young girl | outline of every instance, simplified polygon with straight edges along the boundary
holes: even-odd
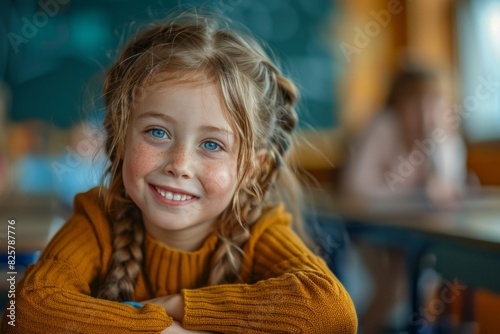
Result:
[[[378,199],[400,199],[405,196],[412,197],[419,193],[428,197],[430,201],[438,207],[448,207],[456,205],[463,193],[466,183],[466,148],[460,133],[452,125],[447,114],[450,110],[446,105],[444,94],[440,85],[438,75],[429,70],[412,67],[401,70],[394,79],[388,94],[386,105],[373,119],[365,132],[353,146],[353,153],[346,171],[345,184],[347,190],[356,195],[365,197],[369,200]]]
[[[109,184],[76,196],[73,216],[49,244],[38,262],[29,268],[16,290],[15,327],[8,324],[9,318],[3,318],[2,333],[198,333],[202,331],[225,333],[356,333],[357,319],[350,297],[323,261],[306,248],[290,227],[291,217],[280,202],[277,190],[291,193],[294,187],[286,161],[297,119],[294,109],[297,95],[294,85],[284,77],[255,41],[221,26],[209,17],[179,17],[171,24],[154,26],[131,40],[107,74],[104,90],[106,105],[105,128],[107,132],[106,149],[110,159]],[[286,187],[278,190],[277,180],[282,180]]]

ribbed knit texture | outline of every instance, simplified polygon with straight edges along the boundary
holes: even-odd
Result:
[[[241,277],[237,283],[206,287],[211,267],[211,258],[218,240],[215,233],[209,236],[198,251],[185,252],[172,249],[155,241],[152,236],[145,235],[143,272],[138,278],[134,300],[139,301],[182,292],[185,300],[185,314],[182,325],[188,329],[228,333],[356,333],[357,325],[356,314],[350,297],[323,261],[308,250],[290,228],[290,216],[284,210],[281,205],[265,213],[252,229],[251,237],[244,247],[245,255]],[[162,307],[150,304],[138,309],[118,303],[94,298],[106,274],[112,251],[111,228],[97,203],[97,188],[76,197],[73,216],[47,246],[38,262],[27,269],[24,279],[19,282],[16,291],[16,327],[7,325],[8,318],[2,318],[1,333],[127,333],[131,332],[160,333],[173,322]]]

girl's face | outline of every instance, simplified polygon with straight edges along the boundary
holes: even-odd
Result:
[[[235,191],[237,180],[237,160],[239,145],[239,140],[225,116],[225,111],[215,84],[194,85],[185,83],[180,85],[166,84],[157,84],[145,90],[132,116],[132,121],[128,129],[125,142],[123,168],[123,180],[127,193],[141,209],[146,230],[156,239],[172,247],[187,250],[197,249],[213,228],[214,220],[230,203]]]

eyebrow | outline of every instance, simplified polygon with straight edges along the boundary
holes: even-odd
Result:
[[[217,134],[230,137],[234,139],[235,139],[235,136],[233,132],[225,129],[219,128],[214,126],[204,125],[206,126],[201,126],[200,129],[204,131],[217,133]]]
[[[136,117],[139,121],[139,119],[150,118],[158,118],[163,119],[168,122],[176,124],[177,123],[176,119],[166,114],[158,112],[153,111],[149,111],[142,113]]]
[[[147,111],[137,116],[137,119],[154,118],[158,118],[162,119],[167,122],[174,124],[177,124],[177,120],[174,118],[166,114],[154,111]],[[234,139],[237,139],[232,131],[221,128],[214,126],[209,125],[205,125],[200,127],[200,129],[204,131],[216,133],[220,135],[225,135]]]

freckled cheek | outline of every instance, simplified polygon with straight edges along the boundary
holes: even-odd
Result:
[[[142,144],[139,144],[128,147],[130,148],[126,149],[124,160],[124,168],[123,172],[125,177],[131,178],[135,178],[143,176],[149,173],[155,169],[159,159],[160,153],[156,151],[151,149],[148,145]]]
[[[234,193],[234,188],[235,190],[237,180],[236,173],[236,166],[233,164],[228,165],[221,162],[215,163],[206,163],[202,165],[204,172],[203,185],[207,197],[212,198],[220,198],[224,196],[231,198]]]

